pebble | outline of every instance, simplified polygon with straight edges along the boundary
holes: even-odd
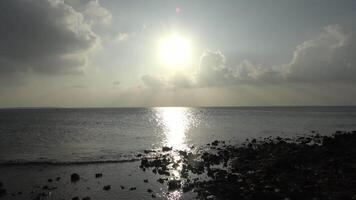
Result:
[[[111,185],[107,185],[103,187],[104,188],[102,189],[107,191],[111,189]]]
[[[75,182],[79,181],[80,177],[77,173],[73,173],[72,175],[71,173],[71,182]]]

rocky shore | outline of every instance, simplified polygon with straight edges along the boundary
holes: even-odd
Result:
[[[243,144],[238,146],[226,145],[224,141],[214,141],[205,148],[193,152],[169,150],[152,159],[142,157],[140,169],[168,177],[157,179],[160,183],[167,184],[169,191],[180,190],[184,192],[192,191],[196,193],[198,199],[241,199],[245,200],[260,199],[282,199],[286,200],[299,199],[356,199],[356,131],[351,132],[338,132],[331,136],[323,136],[316,134],[312,136],[299,137],[291,139],[277,137],[260,140],[255,139],[247,141]],[[171,172],[179,172],[177,176]]]

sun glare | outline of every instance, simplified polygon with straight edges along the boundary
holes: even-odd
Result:
[[[159,48],[159,55],[161,60],[165,65],[173,67],[180,67],[187,63],[191,53],[191,46],[190,41],[186,38],[176,33],[174,33],[164,38],[160,41]]]

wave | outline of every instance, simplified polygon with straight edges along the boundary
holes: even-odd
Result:
[[[110,160],[94,160],[86,161],[88,160],[78,161],[62,161],[48,160],[32,161],[16,160],[4,161],[0,161],[0,166],[5,166],[24,165],[80,165],[99,164],[119,163],[131,162],[135,162],[140,160],[140,158],[132,158],[130,159],[122,159],[114,160],[116,159]]]

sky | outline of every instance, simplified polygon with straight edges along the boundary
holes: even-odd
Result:
[[[356,105],[356,0],[272,0],[268,1],[246,0],[58,0],[1,0],[0,5],[0,107],[131,107],[154,106],[267,106]]]

